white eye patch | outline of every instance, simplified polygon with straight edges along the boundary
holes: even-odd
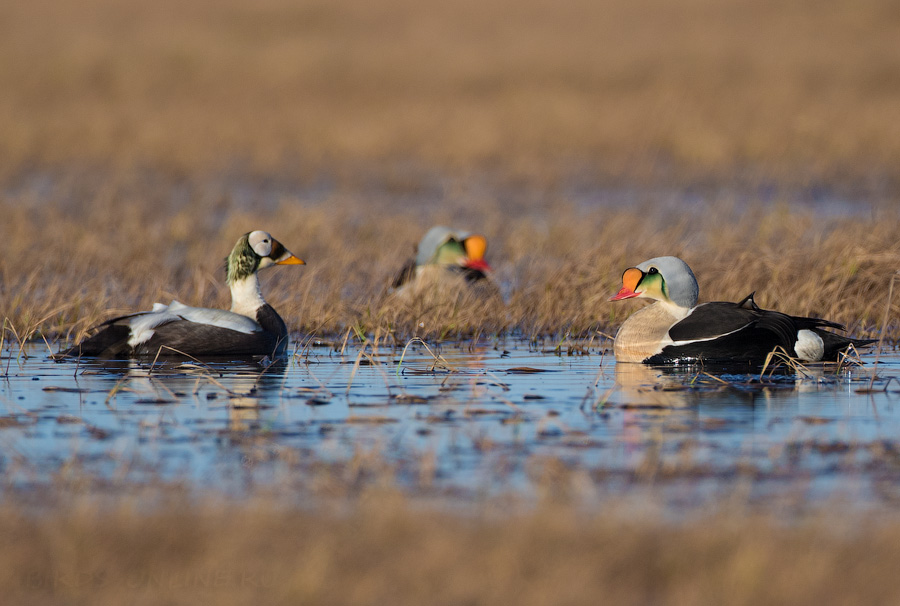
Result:
[[[271,255],[273,244],[273,239],[269,233],[262,231],[254,231],[249,234],[248,240],[251,247],[258,256],[265,257]]]

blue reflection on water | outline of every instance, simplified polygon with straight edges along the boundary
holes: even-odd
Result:
[[[413,489],[461,490],[468,494],[529,493],[553,484],[554,473],[580,474],[590,490],[603,494],[622,494],[649,485],[665,486],[687,505],[727,493],[746,482],[760,499],[798,489],[812,501],[842,495],[865,501],[878,500],[884,484],[900,478],[900,414],[897,382],[878,393],[856,393],[867,388],[873,365],[845,370],[813,369],[811,378],[788,373],[760,376],[619,365],[599,352],[571,357],[539,352],[524,342],[505,341],[498,344],[443,346],[439,364],[423,346],[413,346],[404,355],[394,350],[336,353],[329,347],[311,348],[309,356],[265,368],[257,364],[225,364],[52,361],[42,345],[4,352],[0,394],[0,461],[7,486],[26,486],[52,481],[76,470],[115,484],[160,479],[184,481],[196,489],[242,494],[257,488],[291,485],[315,463],[340,464],[343,475],[383,462],[398,483]],[[900,374],[900,356],[882,356],[875,388]]]

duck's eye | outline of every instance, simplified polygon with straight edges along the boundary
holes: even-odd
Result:
[[[650,274],[656,274],[658,273],[658,269],[654,267],[650,267],[647,273]]]

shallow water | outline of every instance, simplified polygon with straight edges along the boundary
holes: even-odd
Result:
[[[439,363],[422,344],[406,350],[348,348],[343,356],[328,345],[314,346],[285,363],[267,367],[252,363],[225,364],[53,361],[44,344],[3,351],[0,390],[0,463],[7,491],[86,477],[108,489],[155,480],[180,481],[195,490],[242,495],[261,490],[288,490],[302,498],[377,482],[389,482],[414,492],[452,500],[511,493],[529,496],[556,492],[584,497],[588,502],[653,493],[677,511],[732,497],[755,503],[817,504],[838,498],[873,507],[900,497],[900,355],[882,355],[874,392],[866,393],[875,356],[864,356],[865,366],[841,370],[813,368],[809,377],[783,368],[765,375],[699,373],[698,369],[658,369],[615,362],[595,347],[571,355],[543,352],[517,340],[441,347]]]

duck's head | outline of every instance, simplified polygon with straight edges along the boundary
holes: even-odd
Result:
[[[462,268],[485,272],[491,269],[484,257],[487,245],[485,237],[481,235],[458,231],[446,227],[438,226],[430,229],[419,243],[416,264],[420,266],[431,265],[457,266]]]
[[[262,269],[276,265],[301,265],[306,263],[294,255],[268,233],[264,231],[257,230],[243,235],[236,244],[226,260],[226,283],[231,284],[246,279]]]
[[[680,258],[669,256],[654,258],[626,270],[622,277],[623,287],[608,300],[615,301],[631,298],[648,298],[675,305],[682,308],[690,309],[696,306],[699,294],[699,288],[695,277],[689,266]]]

